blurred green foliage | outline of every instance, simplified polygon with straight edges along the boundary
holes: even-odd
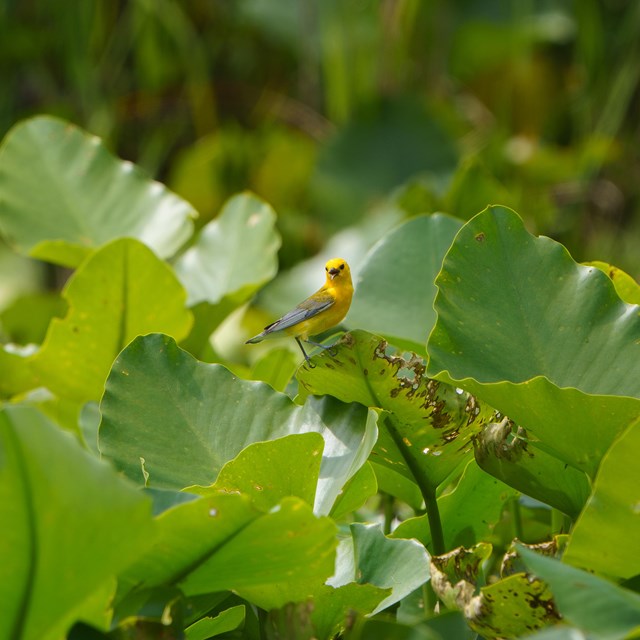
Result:
[[[493,203],[512,205],[524,215],[531,230],[561,240],[578,260],[600,258],[638,276],[640,260],[635,241],[640,233],[639,157],[637,152],[640,73],[640,4],[627,0],[455,0],[321,0],[265,2],[261,0],[85,0],[70,7],[64,0],[3,0],[0,7],[0,138],[16,121],[39,112],[62,116],[104,138],[117,155],[136,162],[188,199],[201,213],[200,225],[214,216],[228,196],[248,187],[275,207],[284,241],[280,257],[285,268],[317,252],[338,229],[358,223],[391,196],[410,214],[440,210],[465,219]]]

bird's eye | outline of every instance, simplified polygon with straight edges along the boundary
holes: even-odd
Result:
[[[325,271],[329,272],[327,271],[329,271],[328,267],[325,267]]]
[[[343,270],[345,266],[344,264],[345,263],[341,264],[339,268],[342,270]]]

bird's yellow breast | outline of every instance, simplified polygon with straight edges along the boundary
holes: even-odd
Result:
[[[286,333],[292,336],[299,337],[305,340],[310,336],[319,334],[336,325],[343,320],[349,309],[353,293],[353,287],[350,280],[347,282],[339,282],[337,286],[328,283],[320,290],[315,295],[329,296],[334,299],[334,303],[330,307],[316,315],[287,329]]]

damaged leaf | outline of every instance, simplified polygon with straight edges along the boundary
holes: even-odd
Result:
[[[385,413],[378,441],[372,453],[371,461],[388,467],[412,479],[419,473],[428,485],[435,489],[455,467],[471,457],[473,435],[494,417],[494,411],[485,405],[481,405],[470,395],[426,376],[424,360],[414,354],[397,353],[385,340],[363,331],[355,331],[344,336],[336,346],[336,355],[321,353],[312,359],[314,367],[302,366],[298,372],[301,396],[330,394],[346,402],[357,402],[366,406],[383,409]]]
[[[479,466],[488,473],[525,494],[548,504],[574,518],[579,514],[590,493],[590,483],[585,473],[569,465],[540,449],[528,440],[526,431],[505,418],[498,423],[490,423],[474,440],[475,456]]]
[[[461,547],[449,553],[431,559],[432,584],[436,593],[448,607],[462,610],[470,627],[485,638],[492,639],[519,637],[560,620],[551,593],[545,583],[522,572],[508,576],[482,587],[481,566],[491,553],[491,544],[480,543],[468,550]]]

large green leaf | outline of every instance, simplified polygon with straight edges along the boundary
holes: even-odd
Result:
[[[640,573],[640,556],[637,551],[640,538],[640,464],[640,421],[637,421],[616,441],[604,457],[595,480],[593,492],[573,530],[564,557],[566,562],[618,578],[630,578]]]
[[[256,505],[263,510],[267,510],[275,506],[284,497],[297,496],[313,507],[322,458],[324,440],[319,433],[310,432],[292,435],[266,442],[256,442],[243,449],[237,456],[222,467],[214,484],[208,487],[191,486],[185,490],[201,495],[209,495],[220,492],[231,493],[238,492],[250,496]]]
[[[640,318],[637,307],[621,302],[612,283],[599,269],[577,265],[562,246],[546,237],[536,238],[527,233],[518,215],[502,207],[490,207],[462,227],[446,257],[436,282],[439,292],[434,305],[439,317],[428,341],[429,375],[454,382],[507,414],[542,443],[538,445],[559,458],[592,474],[616,435],[640,413]]]
[[[0,582],[0,599],[3,603],[0,624],[0,637],[42,640],[57,640],[78,617],[91,618],[107,608],[112,595],[114,576],[134,560],[153,539],[150,501],[109,467],[81,449],[74,438],[61,431],[34,409],[19,406],[6,408],[0,415],[0,519],[3,524],[0,564],[3,578]]]
[[[288,397],[263,383],[241,380],[222,366],[199,362],[178,347],[171,338],[161,335],[150,335],[137,338],[118,357],[108,378],[101,407],[103,417],[99,432],[99,443],[102,453],[129,477],[142,485],[145,481],[143,466],[151,486],[179,489],[195,484],[206,485],[214,482],[222,466],[249,444],[279,438],[293,433],[317,432],[325,439],[315,505],[316,513],[328,513],[345,483],[364,464],[376,439],[375,413],[358,404],[346,405],[331,397],[308,399],[304,406],[295,405]],[[290,464],[305,465],[305,460],[292,460]]]
[[[181,255],[175,265],[176,272],[188,293],[188,303],[192,306],[201,302],[218,303],[224,296],[233,296],[238,304],[244,301],[277,272],[277,252],[280,246],[280,238],[275,228],[275,213],[269,205],[252,194],[241,194],[233,197],[226,203],[218,217],[210,222],[201,230],[194,245]]]
[[[257,509],[248,496],[237,493],[217,493],[176,506],[164,512],[157,518],[158,536],[154,546],[122,575],[121,592],[161,585],[177,585],[187,596],[232,589],[250,601],[266,609],[279,607],[289,601],[301,601],[307,599],[309,583],[320,585],[333,573],[336,543],[336,527],[330,518],[314,516],[310,507],[297,497],[286,498],[268,512]]]
[[[385,410],[382,429],[371,461],[387,466],[413,480],[418,474],[433,490],[456,467],[471,456],[471,438],[493,414],[492,410],[480,407],[473,399],[449,386],[427,378],[424,374],[425,367],[422,359],[414,355],[408,359],[394,353],[385,340],[363,331],[357,331],[345,335],[336,346],[336,355],[325,352],[313,358],[314,367],[302,366],[297,373],[303,393],[329,394],[346,402],[356,402]]]
[[[76,266],[96,247],[120,237],[134,237],[145,243],[163,258],[173,255],[190,236],[193,228],[192,219],[198,215],[191,206],[161,184],[152,180],[133,164],[118,160],[103,145],[99,139],[66,122],[47,116],[40,116],[19,123],[7,134],[0,151],[0,228],[20,252],[39,258],[68,266]]]
[[[343,541],[338,549],[338,556],[336,564],[336,573],[326,583],[332,586],[339,587],[354,582],[361,584],[370,584],[386,589],[391,587],[391,592],[375,609],[373,613],[377,613],[397,602],[429,580],[429,555],[424,547],[415,540],[392,539],[384,535],[378,525],[355,523],[351,525],[351,537]]]
[[[58,395],[81,402],[100,399],[110,366],[121,349],[137,336],[154,331],[163,331],[179,339],[185,336],[191,325],[191,314],[185,307],[185,293],[170,268],[160,260],[144,245],[134,239],[121,239],[108,244],[91,256],[74,274],[62,292],[69,305],[69,311],[63,319],[53,319],[42,348],[33,358],[32,365],[42,384]]]
[[[385,236],[372,248],[360,270],[356,289],[351,308],[345,322],[351,326],[383,336],[395,344],[405,344],[415,351],[424,351],[424,345],[435,321],[433,304],[437,291],[434,281],[442,265],[442,260],[463,222],[445,215],[438,214],[430,216],[420,216],[410,219]]]
[[[549,585],[558,609],[567,621],[587,633],[589,637],[599,640],[615,640],[630,637],[631,631],[636,638],[640,627],[640,595],[637,594],[589,573],[575,568],[554,559],[540,555],[518,544],[518,552],[531,572],[543,580]]]
[[[438,498],[438,507],[442,521],[445,546],[447,550],[460,546],[468,547],[491,536],[494,527],[500,519],[506,501],[516,496],[516,491],[482,471],[473,460],[468,463],[463,475],[454,489]],[[427,547],[432,542],[427,515],[407,519],[394,530],[392,538],[415,538]]]
[[[266,609],[276,608],[288,602],[304,600],[308,593],[302,589],[311,580],[320,584],[332,574],[334,568],[337,528],[329,517],[316,518],[309,506],[299,499],[291,497],[285,499],[274,509],[249,523],[184,578],[180,583],[181,589],[188,595],[231,589],[250,601]]]

